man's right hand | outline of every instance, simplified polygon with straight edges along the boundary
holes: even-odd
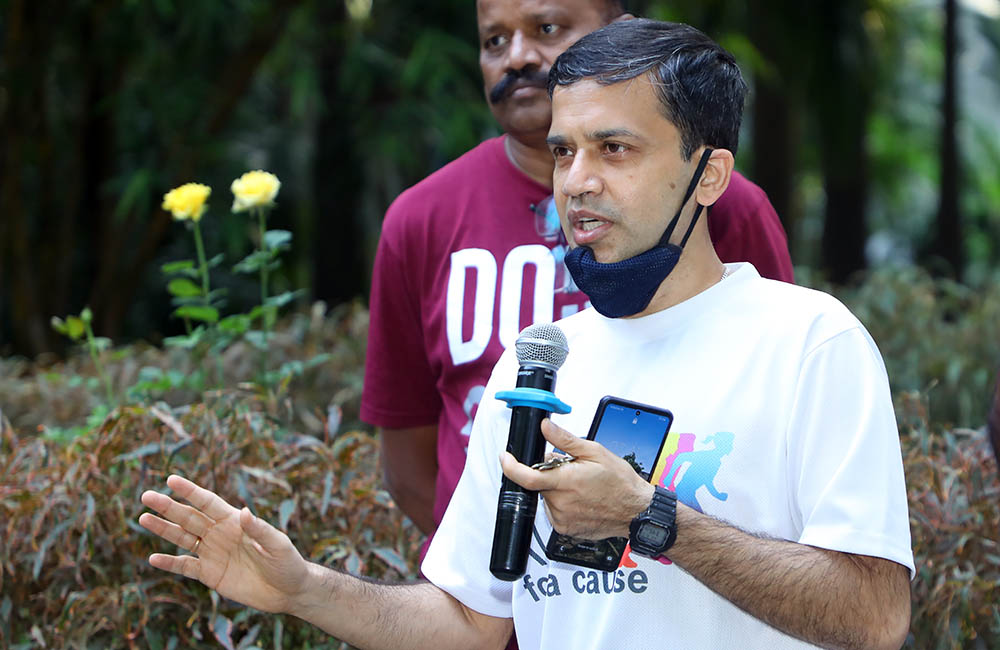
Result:
[[[143,504],[159,513],[162,517],[146,513],[140,516],[139,523],[148,530],[183,549],[191,551],[194,555],[171,555],[156,553],[149,557],[151,566],[198,580],[225,597],[266,612],[287,612],[293,600],[306,582],[308,564],[295,548],[288,536],[252,514],[248,508],[237,510],[217,495],[180,476],[171,475],[166,482],[176,495],[192,505],[185,505],[164,494],[153,491],[145,491],[141,498]]]

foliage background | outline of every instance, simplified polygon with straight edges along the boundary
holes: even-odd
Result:
[[[413,577],[418,539],[378,485],[377,443],[357,419],[367,316],[363,306],[382,213],[400,191],[498,130],[481,97],[473,3],[466,0],[342,0],[71,0],[0,0],[0,647],[339,647],[295,621],[261,615],[212,598],[205,589],[155,576],[142,559],[157,545],[135,528],[140,493],[174,469],[206,482],[284,526],[309,556],[370,576]],[[694,23],[738,56],[752,85],[737,166],[767,190],[787,229],[798,281],[836,293],[862,319],[882,348],[891,380],[903,439],[917,567],[910,648],[1000,648],[1000,487],[983,429],[1000,354],[1000,110],[1000,0],[846,0],[832,4],[777,0],[637,0],[626,4],[634,13]],[[158,267],[165,261],[193,256],[190,237],[158,207],[165,190],[194,179],[215,187],[213,207],[202,222],[208,248],[235,262],[250,251],[252,223],[228,212],[228,182],[252,167],[269,169],[284,182],[271,225],[295,232],[293,251],[272,292],[304,287],[308,293],[281,325],[271,352],[273,364],[304,368],[322,352],[332,357],[268,390],[251,382],[255,353],[240,342],[223,352],[224,388],[208,391],[190,381],[200,363],[181,351],[160,349],[162,338],[179,333]],[[56,337],[48,319],[79,311],[86,304],[94,310],[96,333],[120,344],[102,355],[124,407],[109,410],[89,357]],[[255,304],[256,286],[222,267],[212,275],[235,313]]]
[[[190,242],[158,206],[165,190],[194,179],[215,187],[215,210],[205,222],[206,246],[238,260],[248,249],[246,218],[226,212],[228,181],[246,169],[264,167],[284,180],[274,227],[296,232],[293,259],[275,290],[305,286],[311,298],[333,305],[367,295],[373,253],[384,209],[400,191],[498,130],[485,105],[478,68],[474,3],[464,0],[374,2],[370,0],[222,0],[194,3],[177,0],[75,0],[66,4],[29,0],[0,0],[0,354],[33,356],[64,349],[48,325],[49,317],[93,308],[96,334],[120,340],[158,340],[181,330],[169,317],[158,270],[162,261],[190,256]],[[737,166],[766,189],[786,225],[795,265],[844,285],[862,268],[915,263],[979,289],[997,263],[1000,226],[1000,0],[847,0],[837,3],[805,3],[782,0],[631,0],[626,7],[639,14],[692,22],[737,53],[752,87]],[[219,274],[237,312],[254,296],[243,278]]]

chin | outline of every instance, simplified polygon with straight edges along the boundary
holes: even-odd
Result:
[[[493,112],[503,131],[515,137],[522,135],[533,136],[542,133],[542,138],[546,137],[551,123],[551,110],[547,101],[544,107],[518,107],[507,110],[501,115]]]

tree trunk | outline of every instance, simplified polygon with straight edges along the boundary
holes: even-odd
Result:
[[[793,210],[792,187],[795,174],[793,139],[793,109],[790,103],[790,91],[757,76],[754,85],[753,156],[752,179],[766,192],[780,219],[788,236],[789,246],[794,240],[794,229],[796,218]]]
[[[827,29],[816,33],[825,35],[826,43],[819,43],[816,51],[822,53],[816,65],[817,73],[810,96],[814,101],[820,135],[821,160],[826,196],[826,203],[821,251],[822,267],[833,282],[843,283],[855,272],[866,267],[864,250],[867,239],[868,157],[865,142],[871,99],[869,76],[874,64],[861,20],[865,2],[858,0],[852,2],[824,3],[820,9],[820,24],[827,23]]]
[[[325,3],[319,11],[321,24],[329,25],[332,39],[321,51],[318,66],[321,94],[325,103],[318,119],[313,184],[314,191],[315,221],[312,258],[314,262],[312,282],[314,299],[323,300],[333,305],[367,294],[367,271],[364,253],[360,196],[363,180],[357,156],[352,153],[357,141],[352,125],[357,123],[357,107],[340,96],[340,73],[345,47],[345,25],[347,18],[343,3]]]
[[[956,65],[958,46],[957,24],[958,18],[957,0],[945,0],[944,51],[944,69],[940,158],[941,176],[939,206],[937,216],[937,234],[925,254],[932,270],[961,279],[965,260],[962,236],[962,220],[959,203],[960,165],[956,130],[957,116],[957,84]]]

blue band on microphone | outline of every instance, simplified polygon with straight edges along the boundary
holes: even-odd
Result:
[[[571,407],[563,402],[552,393],[541,389],[525,387],[519,387],[512,390],[498,391],[495,396],[496,399],[507,402],[508,408],[521,407],[523,406],[542,409],[553,413],[564,414],[571,412]]]

